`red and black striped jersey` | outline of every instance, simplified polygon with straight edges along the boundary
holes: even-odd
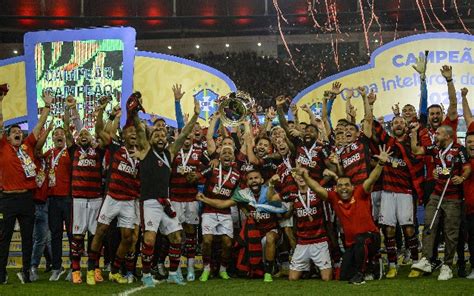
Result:
[[[102,169],[103,149],[88,147],[86,150],[79,146],[73,145],[72,185],[71,183],[73,197],[86,198],[97,198],[102,196]]]
[[[470,166],[466,149],[459,144],[453,142],[451,146],[444,149],[442,149],[435,145],[424,148],[427,154],[433,157],[435,170],[438,172],[438,177],[435,181],[434,195],[440,196],[448,178],[449,178],[449,174],[443,169],[453,170],[452,176],[459,176],[462,174],[464,166]],[[457,200],[462,198],[462,185],[455,185],[451,182],[449,182],[444,198],[447,199]],[[445,165],[442,164],[444,160]]]
[[[435,145],[435,134],[436,130],[431,127],[426,127],[424,128],[420,128],[418,132],[419,142],[421,146],[426,147],[430,146]],[[425,157],[426,175],[426,180],[433,180],[433,173],[434,167],[432,157],[428,155]],[[451,120],[448,115],[440,125],[447,125],[453,128],[454,133],[453,142],[457,143],[457,135],[456,133],[459,121],[458,116],[455,120]]]
[[[125,146],[119,146],[115,144],[111,144],[109,147],[111,155],[111,161],[109,169],[109,173],[107,183],[107,195],[109,195],[113,198],[119,200],[133,200],[139,197],[140,193],[139,166],[138,160],[132,160],[127,153]]]
[[[321,182],[323,178],[323,172],[326,168],[324,160],[329,157],[329,148],[326,146],[320,145],[316,141],[312,147],[308,148],[303,145],[298,145],[296,152],[296,162],[299,162],[303,167],[307,168],[310,175],[312,179],[316,180],[317,182]]]
[[[204,157],[201,148],[194,144],[188,151],[180,150],[173,160],[170,182],[170,200],[177,202],[192,202],[196,200],[195,197],[197,193],[197,184],[192,184],[187,181],[186,174],[192,172],[199,172],[202,168],[202,160]]]
[[[276,174],[280,175],[280,182],[276,183],[275,189],[283,199],[293,192],[293,193],[297,191],[297,186],[292,174],[291,170],[295,167],[295,162],[291,157],[287,157],[277,168]]]
[[[325,218],[323,206],[323,201],[311,190],[309,189],[305,192],[296,191],[290,194],[287,200],[293,201],[294,216],[296,220],[296,233],[297,243],[303,245],[318,243],[328,241],[326,229],[324,224],[325,222]],[[308,202],[307,198],[309,198],[309,206]]]
[[[259,164],[254,164],[249,162],[246,155],[239,153],[237,156],[236,160],[242,174],[242,177],[240,187],[245,188],[247,187],[246,182],[246,176],[245,178],[246,173],[255,170],[260,172],[265,182],[271,178],[276,172],[278,166],[273,158],[269,157],[264,157],[263,159],[259,159]]]
[[[235,166],[231,166],[230,168],[225,168],[218,165],[213,168],[210,167],[202,171],[202,175],[205,179],[205,184],[204,195],[209,198],[213,199],[217,199],[226,200],[231,198],[235,189],[238,188],[241,177],[241,174]],[[213,213],[230,214],[231,212],[230,208],[224,209],[218,209],[205,204],[204,206],[203,213]]]
[[[339,155],[343,168],[344,174],[350,178],[353,185],[360,185],[367,179],[370,172],[370,161],[369,144],[370,140],[364,135],[361,135],[357,140],[352,143],[345,146],[342,150]]]

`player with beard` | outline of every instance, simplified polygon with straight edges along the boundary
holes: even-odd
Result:
[[[143,275],[142,280],[145,287],[155,287],[151,272],[151,265],[153,258],[156,237],[158,230],[169,238],[170,244],[168,255],[170,262],[168,282],[180,285],[185,284],[177,271],[181,258],[182,226],[175,212],[170,212],[167,208],[173,161],[186,140],[190,149],[193,140],[187,138],[191,133],[200,113],[199,101],[194,100],[194,114],[174,143],[168,145],[166,131],[162,129],[154,130],[150,136],[150,140],[147,140],[145,127],[140,121],[136,112],[132,114],[135,126],[138,133],[138,150],[136,155],[140,160],[140,178],[141,182],[140,201],[141,218],[144,229],[142,252]],[[181,85],[173,85],[175,96],[185,94],[180,92]],[[180,172],[186,173],[187,168],[181,165]]]
[[[72,181],[71,185],[72,205],[72,218],[71,222],[72,228],[71,254],[72,280],[73,284],[78,284],[82,283],[80,267],[80,262],[81,256],[84,252],[84,239],[86,232],[92,234],[87,239],[92,241],[97,227],[97,218],[102,202],[102,161],[104,152],[101,148],[92,146],[92,134],[86,129],[82,129],[79,133],[76,142],[70,147],[69,152],[72,157]],[[69,103],[65,110],[64,123],[67,142],[70,143],[74,141],[70,131],[67,127],[69,126],[71,104],[75,105],[75,100],[69,97]],[[103,281],[101,270],[98,268],[87,272],[87,280],[89,284]]]
[[[331,257],[329,250],[328,238],[324,224],[325,220],[323,206],[323,201],[309,188],[304,180],[301,176],[294,174],[295,170],[302,168],[299,165],[291,170],[294,179],[297,185],[297,189],[284,195],[275,191],[273,186],[280,181],[280,176],[274,175],[269,182],[269,189],[267,193],[267,199],[270,201],[284,201],[292,203],[290,206],[293,210],[296,223],[296,233],[297,243],[291,261],[289,276],[290,281],[298,280],[304,271],[310,271],[310,261],[312,261],[319,270],[323,281],[330,281],[332,277]]]
[[[302,168],[296,169],[295,173],[301,176],[310,189],[322,200],[328,200],[334,209],[343,229],[345,236],[345,245],[346,249],[343,258],[340,280],[349,280],[349,283],[356,284],[364,284],[364,274],[367,268],[367,264],[377,258],[378,253],[380,246],[380,235],[377,227],[372,220],[370,198],[370,193],[374,184],[381,174],[384,166],[389,161],[390,152],[390,148],[380,147],[380,154],[375,156],[379,161],[362,185],[354,186],[351,182],[349,177],[342,176],[337,179],[336,191],[328,191],[324,188],[316,181],[312,180],[306,169]]]
[[[388,278],[394,278],[397,274],[397,261],[396,228],[397,224],[401,226],[405,239],[405,247],[410,251],[411,259],[416,263],[418,259],[418,246],[419,242],[415,232],[415,210],[414,195],[420,196],[420,190],[416,190],[412,180],[418,178],[413,173],[414,163],[422,164],[421,159],[416,159],[412,156],[410,144],[410,140],[407,134],[408,129],[408,125],[405,119],[399,116],[395,116],[391,122],[391,129],[394,137],[388,135],[378,122],[374,122],[376,131],[373,136],[375,141],[386,145],[391,148],[392,153],[387,164],[383,169],[382,189],[379,222],[384,227],[385,243],[389,265],[389,270],[386,276]],[[409,277],[416,277],[415,272],[411,272]],[[418,170],[419,175],[422,176],[422,170]]]
[[[439,70],[446,81],[448,89],[449,105],[445,119],[444,117],[443,108],[437,104],[433,104],[427,108],[427,127],[421,127],[418,131],[418,140],[421,144],[421,146],[427,147],[435,145],[435,141],[437,128],[443,125],[448,125],[455,131],[453,135],[453,141],[457,143],[457,135],[456,133],[458,125],[457,103],[456,92],[452,76],[452,67],[445,65]],[[436,181],[433,176],[433,172],[435,168],[433,164],[433,158],[429,155],[425,155],[425,173],[426,171],[425,181],[423,185],[423,204],[426,206],[434,189]],[[433,258],[428,258],[431,260],[433,267],[433,271],[441,267],[441,260],[437,259],[439,239],[441,239],[438,237],[434,245]],[[425,101],[421,103],[427,105],[427,95],[425,95]],[[420,114],[424,112],[424,110],[420,110]]]
[[[275,174],[277,167],[278,162],[272,154],[273,148],[271,141],[268,137],[262,136],[257,139],[255,146],[251,145],[247,145],[247,156],[249,161],[249,165],[254,169],[256,169],[261,173],[265,182],[269,179]]]
[[[187,267],[188,271],[187,276],[187,281],[194,281],[195,277],[194,270],[194,261],[196,250],[196,230],[199,223],[199,205],[196,200],[198,176],[197,173],[201,170],[202,166],[206,161],[200,142],[195,143],[196,135],[200,138],[200,125],[196,122],[193,127],[193,131],[189,133],[185,139],[182,147],[176,155],[172,163],[170,185],[170,197],[172,205],[184,230],[185,252],[187,259]],[[175,100],[180,100],[184,94],[179,87],[174,87],[174,92]],[[196,127],[199,128],[197,132]]]
[[[470,175],[471,169],[465,148],[453,141],[455,132],[450,126],[444,125],[440,126],[436,132],[436,144],[428,147],[419,146],[416,136],[419,128],[419,124],[415,124],[412,129],[411,134],[411,144],[412,152],[417,155],[429,155],[433,157],[435,170],[433,174],[435,177],[435,188],[425,208],[425,220],[427,224],[432,221],[444,187],[448,181],[446,191],[440,207],[440,211],[434,222],[431,232],[425,232],[423,236],[423,243],[422,256],[421,260],[412,265],[412,269],[428,273],[432,273],[432,266],[429,260],[432,256],[435,242],[435,238],[438,228],[443,227],[445,239],[445,250],[444,263],[441,267],[441,271],[437,280],[447,280],[453,277],[451,268],[458,241],[459,229],[461,220],[462,184]]]
[[[10,245],[14,229],[16,219],[18,219],[20,226],[22,245],[22,269],[17,275],[22,283],[30,282],[30,269],[33,241],[33,234],[35,205],[33,199],[33,191],[37,186],[35,178],[37,169],[33,162],[36,143],[38,139],[49,114],[53,98],[50,94],[44,93],[43,100],[45,104],[41,111],[41,114],[37,124],[29,136],[23,139],[23,133],[19,125],[11,125],[4,135],[3,130],[4,126],[2,104],[7,93],[0,91],[0,149],[1,153],[0,162],[0,187],[2,190],[0,194],[0,210],[2,229],[2,239],[0,239],[0,284],[6,284],[8,280],[7,267]]]
[[[109,165],[106,188],[106,196],[101,206],[97,221],[96,233],[90,246],[88,265],[88,275],[92,275],[99,266],[100,253],[102,248],[102,243],[112,221],[117,217],[117,227],[120,228],[121,236],[120,244],[116,252],[115,258],[109,274],[109,280],[121,284],[125,284],[129,281],[119,271],[124,261],[127,254],[132,248],[134,237],[134,231],[138,219],[135,201],[139,196],[140,186],[140,181],[138,177],[138,160],[132,155],[136,152],[137,138],[137,133],[135,128],[129,121],[124,127],[122,133],[124,144],[122,145],[112,142],[110,134],[104,130],[103,113],[109,101],[104,101],[99,107],[96,121],[95,132],[102,139],[103,143],[109,143],[107,148],[110,154]],[[89,285],[95,285],[95,277],[88,276],[87,281]]]
[[[208,205],[204,205],[202,217],[202,233],[203,237],[202,248],[203,263],[204,269],[199,281],[205,282],[208,280],[211,269],[210,265],[212,246],[214,236],[220,236],[222,245],[219,276],[223,279],[230,279],[227,273],[227,266],[230,260],[233,234],[233,223],[230,209],[220,209]],[[204,196],[211,199],[226,200],[230,199],[235,189],[239,186],[240,174],[233,166],[234,157],[234,146],[225,145],[220,148],[219,163],[215,166],[202,171],[201,174],[205,179]]]
[[[358,90],[362,97],[364,105],[364,116],[363,133],[360,134],[358,126],[352,123],[347,122],[345,133],[346,135],[346,144],[339,155],[344,174],[351,179],[351,183],[355,185],[361,185],[367,178],[370,171],[370,139],[372,136],[372,124],[373,116],[371,106],[376,101],[376,94],[372,91],[367,97],[365,87],[359,87]]]
[[[215,208],[224,209],[240,204],[246,213],[247,219],[243,227],[242,242],[246,245],[245,248],[249,249],[243,257],[264,257],[264,282],[272,282],[272,275],[275,259],[276,246],[279,239],[278,220],[275,214],[265,208],[265,206],[269,206],[266,201],[266,193],[269,187],[265,185],[260,171],[253,170],[246,173],[246,182],[247,188],[236,191],[233,195],[232,199],[226,200],[213,199],[205,197],[201,192],[195,197],[200,201]],[[244,262],[248,264],[239,268],[250,274],[257,271],[252,270],[252,263]],[[253,245],[252,249],[250,244],[261,244],[263,253],[258,254],[254,254],[255,250],[258,246]],[[249,258],[247,261],[258,260],[255,258]],[[281,207],[277,207],[282,212],[286,211]],[[251,229],[252,233],[248,233]]]

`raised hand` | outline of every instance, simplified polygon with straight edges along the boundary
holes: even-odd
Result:
[[[338,179],[338,175],[334,172],[328,169],[325,169],[323,172],[323,177],[325,176],[330,177],[336,180]]]
[[[378,155],[374,155],[374,157],[378,159],[379,161],[383,163],[387,163],[389,160],[390,154],[391,156],[393,152],[390,152],[391,148],[389,146],[387,149],[385,144],[382,146],[379,145],[379,148],[380,152]]]
[[[341,86],[343,85],[339,82],[337,81],[332,84],[332,89],[328,91],[333,95],[335,96],[339,95],[342,91]]]
[[[278,96],[277,96],[275,100],[276,101],[276,105],[277,107],[282,106],[286,103],[288,99],[287,98],[286,96],[282,95]]]
[[[294,115],[296,116],[298,112],[298,106],[297,108],[296,104],[291,104],[290,107],[291,110]]]
[[[68,107],[68,108],[72,109],[76,108],[76,102],[75,98],[71,95],[69,95],[66,99],[66,104]]]
[[[295,137],[299,137],[303,134],[301,132],[294,128],[292,129],[290,129],[289,132],[291,136],[297,138]]]
[[[346,99],[348,99],[352,98],[354,93],[354,89],[350,88],[352,89],[347,89],[346,92]]]
[[[277,174],[273,175],[269,180],[269,184],[273,184],[273,185],[277,183],[278,182],[280,182],[280,176]]]
[[[399,103],[396,103],[396,104],[392,106],[392,110],[394,115],[397,116],[401,115],[400,114],[400,110]]]
[[[357,89],[357,90],[362,97],[365,97],[367,95],[365,87],[361,86],[360,85]]]
[[[349,110],[347,110],[348,116],[349,114],[352,118],[356,118],[357,113],[357,109],[351,104],[349,106]]]
[[[464,88],[461,89],[461,95],[462,97],[466,97],[468,93],[468,89],[464,87]]]
[[[51,105],[53,101],[54,98],[49,91],[44,90],[43,92],[42,99],[46,105]]]
[[[297,162],[296,165],[296,167],[292,169],[292,173],[296,174],[296,175],[304,177],[306,175],[308,175],[308,170],[304,167],[302,167],[300,163]]]
[[[440,71],[443,77],[447,80],[453,79],[452,78],[452,67],[447,65],[443,65]]]
[[[276,112],[273,107],[270,107],[267,109],[266,116],[267,119],[272,121],[276,116]]]
[[[309,114],[310,113],[312,112],[308,105],[307,104],[303,104],[301,107],[302,110]]]
[[[105,109],[106,107],[111,100],[111,97],[107,96],[104,96],[99,99],[99,105],[98,109],[106,110]]]
[[[375,102],[377,98],[377,97],[373,89],[372,89],[370,93],[369,93],[367,97],[369,105],[373,105]]]
[[[419,130],[420,126],[421,125],[417,122],[412,122],[410,125],[411,131],[413,132],[417,132]]]
[[[195,115],[199,115],[201,111],[201,107],[199,101],[196,99],[194,99],[194,113]]]
[[[421,75],[425,74],[426,70],[426,61],[424,56],[421,56],[416,60],[416,64],[412,65],[413,69]]]
[[[180,84],[176,84],[172,86],[172,90],[174,94],[175,101],[180,101],[183,96],[184,96],[185,92],[182,91],[182,85]]]

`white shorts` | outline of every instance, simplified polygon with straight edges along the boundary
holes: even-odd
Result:
[[[413,198],[411,194],[396,193],[384,191],[382,192],[381,205],[379,224],[395,227],[397,223],[402,226],[405,225],[414,225],[414,217]]]
[[[328,242],[319,243],[304,245],[297,244],[292,257],[290,266],[290,270],[297,271],[310,271],[310,259],[314,262],[315,266],[322,270],[329,269],[332,267],[331,263],[331,259],[329,251]]]
[[[202,216],[202,234],[204,235],[208,234],[215,235],[226,235],[231,238],[233,238],[233,223],[231,214],[209,213],[203,213]]]
[[[199,205],[198,201],[188,202],[181,202],[171,201],[172,206],[176,213],[179,221],[180,223],[184,223],[194,225],[198,225],[199,223]]]
[[[381,202],[382,191],[381,190],[379,191],[375,191],[371,193],[372,216],[374,220],[375,221],[379,221],[380,216],[380,212]]]
[[[143,223],[145,231],[151,231],[156,232],[160,231],[161,234],[166,235],[170,234],[174,232],[182,230],[182,227],[177,216],[173,218],[169,217],[164,211],[163,207],[157,199],[150,199],[142,202],[141,207],[143,218]]]
[[[107,195],[103,201],[97,221],[103,224],[110,225],[111,221],[118,216],[117,227],[121,228],[125,228],[134,229],[137,221],[136,203],[135,200],[117,200],[112,198],[111,196]]]
[[[101,198],[95,198],[91,199],[83,198],[73,198],[72,233],[74,235],[84,235],[88,231],[94,235],[96,231],[97,225],[97,220],[103,199]]]

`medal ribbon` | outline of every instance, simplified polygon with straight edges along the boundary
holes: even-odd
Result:
[[[224,180],[222,180],[222,165],[220,162],[219,167],[218,185],[219,192],[220,191],[222,187],[228,180],[229,179],[232,172],[232,168],[230,168],[230,169]]]
[[[451,148],[453,144],[453,142],[451,142],[446,148],[446,149],[441,152],[440,150],[438,155],[441,161],[443,169],[445,169],[447,168],[445,160],[445,157],[447,153]]]
[[[153,152],[157,158],[159,158],[168,168],[172,168],[170,166],[169,160],[167,158],[165,153],[163,153],[163,157],[161,157],[153,148]]]
[[[300,191],[299,189],[298,192],[298,198],[299,200],[302,204],[305,209],[309,212],[311,208],[310,201],[310,196],[309,198],[310,193],[310,189],[308,187],[306,195],[306,203],[305,203]]]

